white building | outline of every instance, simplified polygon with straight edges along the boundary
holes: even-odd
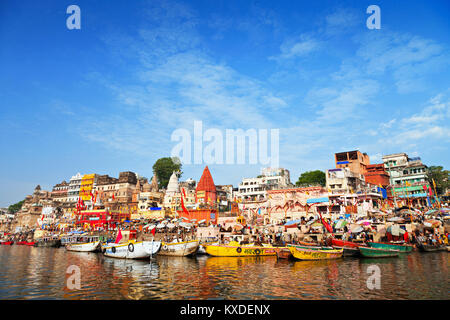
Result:
[[[267,194],[267,190],[271,190],[287,188],[293,186],[290,181],[290,175],[288,170],[283,168],[264,168],[261,175],[256,178],[244,178],[238,187],[237,197],[243,200],[254,201],[261,201],[265,199]]]
[[[77,202],[79,198],[79,194],[81,186],[82,176],[80,173],[78,173],[70,179],[69,184],[67,195],[67,201],[70,202]]]

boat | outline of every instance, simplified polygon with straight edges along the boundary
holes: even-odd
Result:
[[[61,238],[61,242],[65,247],[67,251],[84,252],[94,252],[98,250],[100,246],[100,241],[99,236],[70,236]]]
[[[447,246],[446,248],[449,253],[450,251],[450,246]]]
[[[4,245],[13,245],[14,243],[14,241],[2,241],[1,244]]]
[[[212,256],[229,257],[252,256],[275,256],[276,254],[275,247],[255,246],[254,244],[248,245],[240,245],[238,242],[232,241],[226,245],[216,244],[218,245],[206,245],[205,248],[207,253]]]
[[[400,252],[399,250],[388,249],[384,249],[368,247],[361,247],[363,246],[359,247],[360,252],[363,257],[372,258],[394,257],[398,257]]]
[[[318,250],[331,250],[335,249],[333,247],[321,246],[307,246],[299,244],[287,244],[287,247],[294,247],[303,249]]]
[[[298,240],[299,241],[297,241],[299,245],[308,246],[318,246],[318,243],[307,242]]]
[[[338,249],[343,249],[343,256],[346,257],[356,257],[360,256],[360,251],[358,247],[353,247],[345,246],[339,247],[341,246],[333,246],[333,248]]]
[[[127,259],[143,259],[148,258],[153,255],[157,254],[161,248],[161,241],[140,241],[138,242],[133,239],[122,243],[107,243],[102,246],[102,250],[104,255],[108,257]]]
[[[325,250],[319,249],[313,249],[303,248],[296,246],[289,246],[289,250],[290,250],[293,257],[299,260],[320,260],[337,259],[343,257],[343,249],[329,249]]]
[[[48,237],[44,237],[36,240],[34,244],[34,247],[55,247],[57,248],[61,246],[61,240],[59,239]]]
[[[169,256],[186,256],[191,255],[196,253],[199,247],[199,240],[192,240],[188,241],[183,241],[177,242],[179,241],[167,242],[162,242],[161,245],[161,249],[158,254],[160,255]]]
[[[383,243],[381,243],[383,242],[368,242],[368,245],[373,248],[386,249],[400,250],[400,253],[408,253],[412,252],[413,248],[413,246],[412,245],[404,244]]]
[[[334,247],[343,247],[358,248],[361,246],[366,246],[365,244],[361,243],[356,243],[351,241],[347,241],[339,239],[331,238],[331,245]]]
[[[15,243],[17,244],[15,245],[26,245],[26,241],[19,241]]]
[[[446,246],[442,246],[430,245],[422,243],[418,244],[419,251],[428,252],[444,251],[446,250]]]
[[[292,257],[292,255],[288,247],[276,247],[275,250],[276,254],[278,259],[288,259]]]
[[[34,246],[35,242],[33,241],[28,242],[28,240],[25,244],[25,245],[30,246]]]

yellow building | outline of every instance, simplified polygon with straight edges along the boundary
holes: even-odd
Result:
[[[93,189],[97,174],[87,174],[82,177],[79,195],[83,201],[90,201],[91,199],[91,193]]]

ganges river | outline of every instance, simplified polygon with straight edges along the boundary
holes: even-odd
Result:
[[[274,299],[449,299],[450,285],[448,270],[449,266],[449,252],[432,252],[428,253],[414,252],[395,258],[370,259],[348,258],[325,261],[297,261],[279,260],[275,257],[249,257],[245,258],[200,256],[192,257],[170,257],[158,256],[142,261],[123,260],[105,257],[100,253],[84,253],[68,252],[63,248],[38,248],[15,245],[11,246],[0,246],[0,299],[185,299],[255,299],[259,300]],[[80,273],[80,289],[69,289],[67,284],[72,274],[67,272],[70,265],[78,266]],[[369,289],[367,285],[368,279],[373,273],[369,267],[375,264],[380,272],[380,288]]]

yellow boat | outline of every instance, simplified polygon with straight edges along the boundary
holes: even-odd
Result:
[[[250,245],[239,245],[238,242],[233,241],[226,245],[206,245],[205,247],[206,251],[209,255],[221,257],[231,257],[254,256],[275,256],[276,254],[275,248],[270,246],[256,246],[252,244]]]
[[[343,255],[343,249],[329,250],[313,250],[309,249],[290,246],[288,247],[292,254],[294,258],[301,260],[320,260],[337,259],[342,257]]]

